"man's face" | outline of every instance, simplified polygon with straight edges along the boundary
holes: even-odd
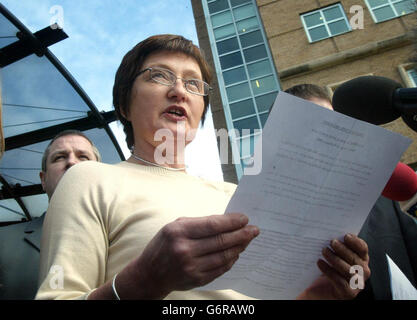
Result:
[[[55,140],[51,145],[49,154],[46,160],[46,171],[40,171],[40,177],[43,189],[48,194],[49,201],[58,183],[67,169],[81,161],[85,161],[92,160],[97,161],[91,143],[83,137],[78,135],[66,135]]]

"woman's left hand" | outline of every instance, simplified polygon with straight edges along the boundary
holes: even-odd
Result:
[[[368,247],[365,241],[354,235],[346,234],[343,242],[337,240],[333,240],[330,245],[331,249],[327,247],[322,250],[322,253],[327,262],[321,259],[318,260],[317,265],[323,274],[319,277],[305,290],[296,299],[323,299],[327,300],[340,299],[354,299],[363,287],[365,282],[370,276],[371,272],[368,266],[369,262]]]

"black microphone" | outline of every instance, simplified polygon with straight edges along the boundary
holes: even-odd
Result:
[[[401,84],[393,80],[384,77],[374,76],[363,76],[348,81],[339,86],[335,91],[333,96],[332,103],[334,110],[357,119],[378,125],[387,123],[395,120],[401,116],[406,124],[417,132],[417,88],[402,88]]]

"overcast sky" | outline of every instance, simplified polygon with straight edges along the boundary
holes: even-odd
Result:
[[[135,44],[151,35],[165,33],[180,34],[198,44],[196,29],[190,0],[5,0],[0,2],[33,32],[43,29],[52,22],[61,22],[68,38],[48,48],[52,51],[79,83],[95,104],[100,111],[112,110],[112,89],[115,73],[125,53],[131,49]],[[203,129],[200,130],[195,141],[188,147],[186,160],[189,173],[216,180],[223,180],[222,176],[217,149],[211,114],[209,113]],[[127,158],[128,152],[124,139],[124,135],[120,125],[112,124],[111,126]]]

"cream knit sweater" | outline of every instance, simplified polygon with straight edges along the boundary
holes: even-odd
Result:
[[[142,252],[147,244],[163,226],[179,217],[197,217],[223,213],[236,187],[232,184],[223,182],[211,182],[180,172],[171,171],[160,168],[123,162],[113,165],[89,161],[80,163],[68,170],[55,191],[45,218],[41,245],[40,286],[36,299],[85,299],[89,293],[109,280]],[[249,298],[231,290],[209,291],[191,290],[171,293],[167,299],[247,299]]]

